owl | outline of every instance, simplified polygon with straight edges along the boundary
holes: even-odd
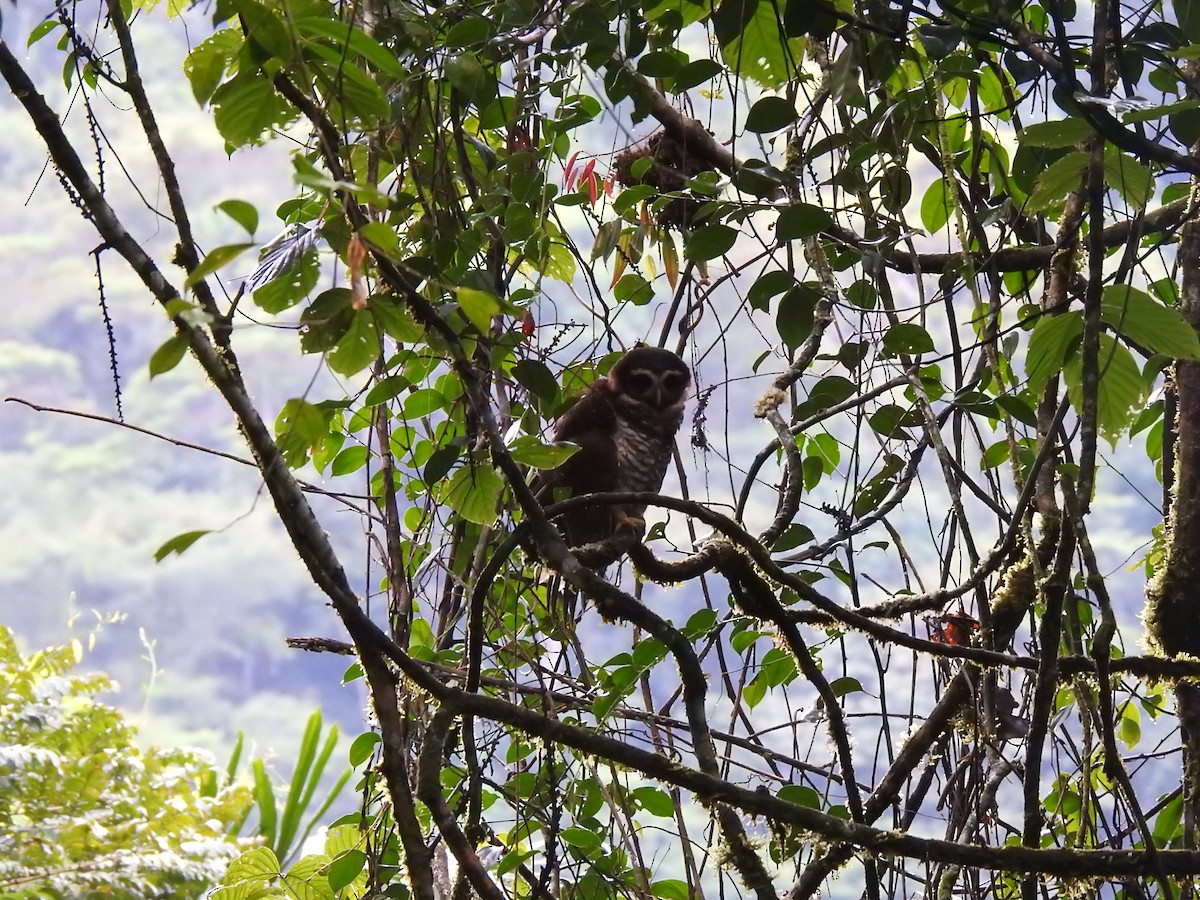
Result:
[[[553,431],[553,440],[574,442],[581,448],[564,465],[543,475],[539,486],[539,498],[548,503],[557,492],[558,497],[617,491],[658,492],[664,478],[692,380],[691,372],[682,359],[668,350],[652,347],[635,347],[619,359],[607,375],[591,385],[574,406],[557,421]],[[568,544],[574,547],[606,540],[623,527],[644,529],[644,503],[616,506],[596,506],[572,511],[558,520]]]

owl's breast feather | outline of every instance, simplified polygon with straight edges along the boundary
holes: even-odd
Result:
[[[659,491],[671,457],[674,428],[647,428],[646,423],[634,422],[618,417],[614,438],[617,449],[618,465],[618,489],[626,491]]]

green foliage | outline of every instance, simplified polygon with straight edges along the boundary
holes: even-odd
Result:
[[[138,749],[135,733],[119,712],[95,700],[112,686],[103,675],[78,675],[74,670],[82,655],[79,643],[21,655],[8,628],[0,627],[0,740],[0,896],[10,898],[103,896],[129,899],[151,896],[202,897],[245,843],[230,837],[230,830],[244,817],[252,799],[246,787],[230,785],[213,763],[199,752],[175,749]]]
[[[1175,289],[1173,267],[1200,276],[1176,242],[1178,172],[1195,172],[1196,112],[1177,68],[1195,18],[1151,4],[1078,29],[1075,7],[975,3],[937,10],[820,0],[570,4],[554,12],[508,2],[359,6],[319,0],[224,0],[215,4],[216,33],[191,50],[185,75],[231,153],[284,137],[292,143],[296,189],[278,211],[300,238],[266,250],[239,312],[299,329],[297,348],[330,373],[282,404],[264,436],[237,373],[198,355],[241,419],[296,548],[356,639],[380,734],[354,741],[351,763],[363,766],[360,814],[330,830],[324,853],[295,858],[298,844],[329,807],[312,803],[334,744],[312,720],[283,804],[262,763],[253,768],[262,846],[238,859],[217,896],[344,897],[407,892],[421,874],[416,844],[448,849],[468,872],[526,896],[557,888],[564,897],[709,895],[741,885],[800,879],[813,894],[855,851],[840,824],[876,830],[906,783],[904,817],[935,816],[947,837],[916,852],[875,831],[855,864],[873,896],[953,895],[966,848],[990,845],[970,884],[1005,895],[1017,885],[1002,845],[1012,833],[1045,875],[1057,864],[1039,846],[1122,849],[1177,840],[1179,813],[1166,803],[1151,824],[1124,774],[1162,703],[1122,671],[1123,645],[1094,522],[1129,528],[1113,544],[1152,542],[1146,568],[1169,571],[1173,559],[1157,505],[1106,520],[1117,465],[1096,448],[1146,431],[1146,474],[1176,462],[1163,371],[1200,361],[1191,291]],[[648,506],[646,540],[674,566],[635,550],[629,568],[564,564],[522,482],[574,452],[545,438],[549,427],[638,338],[677,338],[697,376],[689,448],[680,446],[682,501]],[[331,490],[365,523],[363,578],[350,579],[286,468],[353,482]],[[249,243],[217,244],[186,277],[196,338],[225,340],[207,286]],[[1128,114],[1091,63],[1164,101]],[[103,73],[68,33],[68,81],[94,87]],[[175,337],[151,356],[152,376],[171,370],[185,349]],[[242,231],[255,232],[258,210],[231,200],[220,208]],[[186,532],[161,545],[158,556],[184,552],[203,532]],[[614,153],[608,120],[628,131],[655,122]],[[693,818],[713,812],[715,838],[706,848]],[[603,646],[575,619],[603,618]],[[686,586],[643,590],[633,576]],[[1066,117],[1042,122],[1048,97]],[[604,572],[606,590],[576,590]]]
[[[313,713],[308,722],[293,764],[292,774],[282,804],[265,762],[259,758],[252,762],[254,808],[257,813],[257,831],[266,844],[247,853],[242,858],[264,859],[263,851],[269,851],[272,859],[286,863],[292,861],[314,829],[322,824],[327,813],[351,777],[349,767],[340,772],[321,803],[315,806],[314,799],[338,740],[337,725],[332,726],[322,742],[322,718],[319,711]]]

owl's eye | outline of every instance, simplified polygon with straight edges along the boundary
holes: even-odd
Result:
[[[672,391],[678,390],[682,386],[683,380],[683,376],[678,373],[671,372],[663,376],[662,383],[665,388]]]
[[[630,376],[628,382],[628,388],[631,392],[640,393],[648,392],[653,387],[654,379],[648,374],[641,371]]]

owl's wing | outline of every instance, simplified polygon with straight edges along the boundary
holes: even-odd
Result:
[[[556,489],[561,488],[567,497],[617,490],[618,484],[618,452],[615,436],[617,424],[616,414],[608,395],[608,383],[603,379],[591,387],[557,422],[553,434],[555,441],[569,441],[578,445],[580,450],[557,469],[544,473],[535,489],[543,503],[551,502]],[[562,525],[569,545],[574,546],[605,540],[613,533],[613,507],[594,507],[575,511],[563,517]]]

